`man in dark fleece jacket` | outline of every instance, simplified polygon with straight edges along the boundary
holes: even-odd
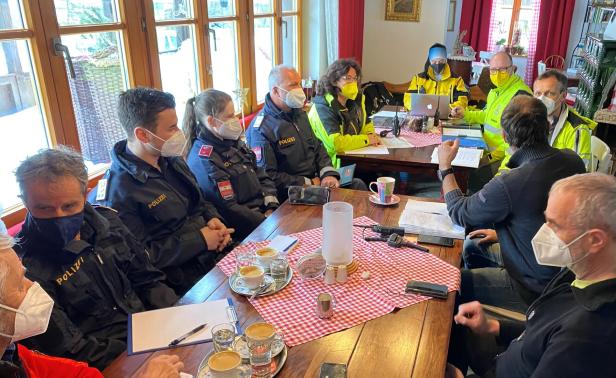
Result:
[[[534,258],[531,240],[543,222],[543,212],[546,206],[548,193],[553,183],[562,178],[585,172],[584,162],[571,150],[559,150],[549,146],[547,111],[542,102],[529,96],[516,96],[503,111],[501,119],[504,137],[513,153],[509,163],[510,171],[494,178],[480,191],[469,197],[464,196],[458,187],[453,174],[448,174],[458,149],[459,141],[443,143],[439,148],[439,176],[443,178],[443,190],[449,213],[454,222],[469,229],[486,227],[495,229],[500,245],[500,252],[489,250],[486,261],[503,262],[488,264],[478,269],[463,269],[462,274],[461,297],[463,302],[477,300],[487,304],[524,312],[529,304],[536,299],[558,271],[555,267],[540,266]]]
[[[479,302],[464,303],[453,320],[460,325],[454,327],[453,338],[461,334],[460,329],[473,331],[473,337],[467,332],[464,344],[453,341],[448,360],[458,367],[448,366],[448,376],[461,377],[469,362],[474,372],[485,377],[616,377],[613,364],[616,357],[616,249],[616,177],[598,173],[576,175],[560,180],[552,186],[545,214],[546,222],[532,240],[535,255],[539,264],[565,268],[547,286],[543,293],[528,309],[525,323],[487,319]],[[496,356],[507,343],[511,343],[506,350]],[[485,351],[480,355],[476,354],[479,349]]]

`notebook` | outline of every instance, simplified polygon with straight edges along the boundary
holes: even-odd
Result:
[[[177,306],[131,314],[128,318],[128,330],[127,351],[128,355],[159,350],[168,348],[171,341],[187,333],[203,323],[207,323],[206,327],[201,331],[179,343],[178,347],[206,342],[212,339],[211,330],[213,326],[223,323],[235,323],[236,333],[241,334],[241,328],[231,298],[220,299],[201,303]]]

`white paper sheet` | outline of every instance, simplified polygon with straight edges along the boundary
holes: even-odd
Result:
[[[454,166],[461,166],[466,167],[477,168],[483,153],[483,149],[466,148],[460,147],[456,157],[451,164]],[[435,164],[439,164],[438,155],[438,148],[435,148],[432,153],[431,162]]]
[[[192,330],[204,323],[208,323],[204,329],[182,341],[179,345],[192,344],[211,340],[211,328],[218,324],[237,321],[235,313],[227,298],[218,300],[189,305],[177,306],[131,314],[129,332],[131,331],[128,355],[137,353],[168,348],[170,342]]]
[[[396,114],[396,112],[394,111],[390,111],[382,110],[372,115],[371,118],[379,117],[388,118],[394,118]],[[398,117],[401,118],[406,116],[406,112],[403,112],[399,111],[398,113]]]
[[[384,147],[391,148],[411,148],[414,146],[406,140],[402,138],[392,137],[384,137],[386,138],[381,138],[381,142]]]
[[[408,200],[404,210],[399,219],[399,226],[404,228],[407,233],[446,237],[460,239],[464,239],[465,235],[465,231],[463,227],[454,224],[448,214],[444,203],[425,202]]]
[[[370,146],[362,148],[348,151],[344,151],[346,155],[354,155],[361,154],[361,155],[365,154],[382,155],[389,154],[388,148],[384,146]]]
[[[481,132],[481,130],[467,128],[469,129],[463,128],[449,128],[443,127],[442,130],[442,134],[445,136],[458,136],[465,137],[482,138],[483,136]]]

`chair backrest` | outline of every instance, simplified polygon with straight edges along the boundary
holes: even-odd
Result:
[[[611,161],[612,155],[609,147],[606,143],[596,136],[591,136],[591,155],[590,172],[596,172],[609,173],[611,168]]]
[[[545,62],[546,68],[551,69],[564,70],[565,64],[565,60],[562,56],[556,55],[551,55],[545,59]]]

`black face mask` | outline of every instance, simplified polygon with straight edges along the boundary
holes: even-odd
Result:
[[[44,219],[40,218],[36,218],[30,215],[34,225],[39,233],[45,240],[55,247],[63,248],[76,237],[79,232],[84,221],[84,212],[82,211],[76,214],[68,216]]]
[[[445,63],[438,63],[436,64],[431,64],[432,70],[433,68],[434,73],[438,75],[441,74],[445,67]]]

